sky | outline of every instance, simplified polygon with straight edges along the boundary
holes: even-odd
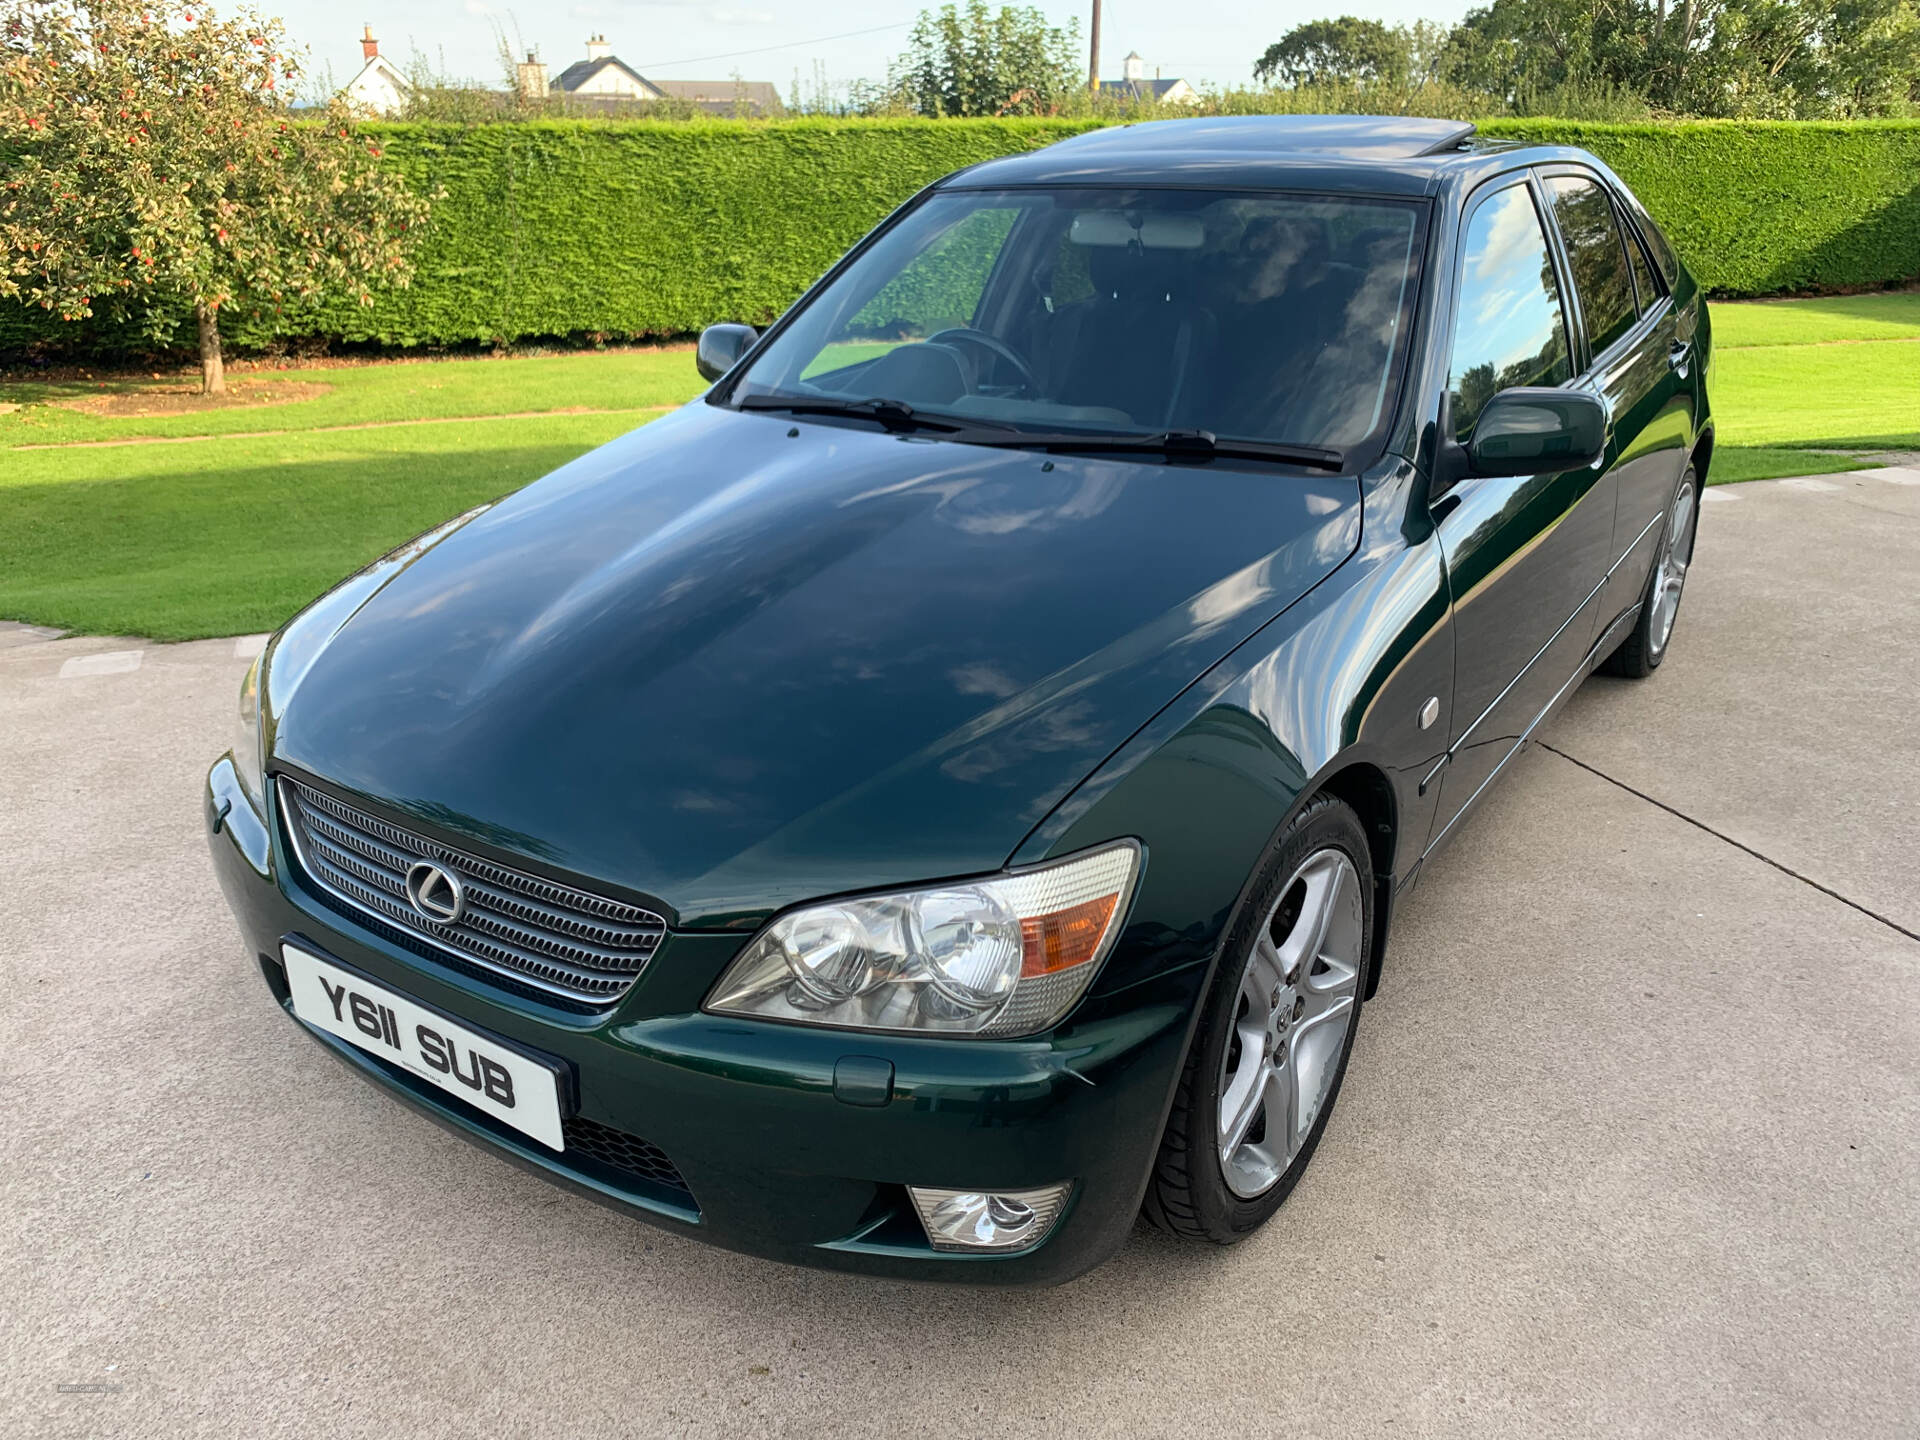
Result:
[[[536,49],[554,72],[584,55],[587,35],[604,31],[615,54],[641,72],[666,78],[771,80],[785,96],[796,71],[809,91],[816,61],[824,63],[829,83],[839,88],[854,79],[880,79],[902,47],[915,15],[934,0],[604,0],[361,0],[352,9],[329,0],[247,0],[254,8],[283,17],[295,42],[308,48],[315,69],[328,66],[340,84],[360,70],[360,25],[370,22],[385,54],[402,64],[415,49],[446,74],[499,86],[494,27]],[[1254,59],[1293,24],[1327,15],[1350,13],[1397,23],[1421,18],[1455,20],[1468,8],[1467,0],[1329,0],[1324,6],[1279,6],[1242,0],[1199,0],[1184,5],[1160,0],[1103,0],[1102,78],[1119,78],[1121,59],[1132,49],[1143,55],[1149,73],[1220,85],[1247,84]],[[1084,41],[1091,4],[1045,3],[1039,5],[1056,24],[1078,16]]]

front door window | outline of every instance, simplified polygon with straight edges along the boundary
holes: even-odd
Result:
[[[1500,390],[1515,386],[1558,386],[1572,377],[1564,310],[1543,230],[1528,187],[1518,183],[1495,194],[1474,211],[1467,228],[1449,382],[1451,421],[1456,440],[1465,442],[1486,403]]]

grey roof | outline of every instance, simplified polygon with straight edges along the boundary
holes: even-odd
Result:
[[[640,85],[647,86],[651,84],[616,57],[609,56],[595,59],[577,61],[561,72],[551,83],[551,88],[565,92],[575,91],[589,79],[607,67],[616,67]]]
[[[683,100],[720,113],[732,113],[737,107],[763,114],[777,112],[782,108],[778,90],[772,83],[726,80],[654,80],[643,76],[617,57],[609,56],[593,60],[578,61],[564,69],[551,83],[551,90],[572,94],[603,69],[615,67],[642,88],[669,98]],[[580,96],[611,104],[621,104],[620,97]]]
[[[645,82],[669,97],[731,110],[736,104],[761,112],[769,113],[781,110],[782,104],[777,87],[770,82],[725,81],[649,80]]]
[[[1100,82],[1100,91],[1109,94],[1128,94],[1133,98],[1145,100],[1158,100],[1183,81],[1179,78],[1157,79],[1150,80],[1140,79],[1105,80]]]

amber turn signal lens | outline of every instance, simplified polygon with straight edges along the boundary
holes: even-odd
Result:
[[[1021,920],[1023,946],[1022,979],[1046,975],[1087,963],[1096,956],[1120,896],[1111,893],[1058,911]]]

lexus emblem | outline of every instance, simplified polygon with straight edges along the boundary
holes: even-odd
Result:
[[[466,899],[464,885],[458,874],[431,861],[422,860],[412,865],[406,874],[406,889],[410,904],[426,919],[441,925],[457,924],[464,914]]]

